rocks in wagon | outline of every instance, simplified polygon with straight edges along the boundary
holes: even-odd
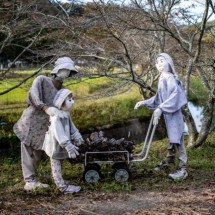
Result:
[[[83,162],[85,157],[84,154],[87,152],[94,152],[115,151],[127,151],[131,154],[133,153],[134,149],[134,142],[132,141],[128,141],[123,138],[117,140],[114,138],[110,138],[110,139],[104,136],[104,132],[100,131],[101,132],[94,132],[90,134],[89,138],[85,139],[85,143],[80,146],[79,147],[79,151],[80,155],[74,160],[71,160],[71,162]],[[90,155],[89,158],[93,160],[103,160],[101,161],[108,160],[120,160],[124,161],[126,158],[125,154],[117,153],[118,154],[113,153],[115,154],[110,153],[112,154],[102,154]]]

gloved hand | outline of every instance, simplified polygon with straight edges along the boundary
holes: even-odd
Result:
[[[78,130],[72,135],[71,136],[72,141],[73,140],[75,145],[78,146],[79,146],[84,143],[84,141],[79,131]]]
[[[154,111],[153,116],[153,125],[157,125],[159,120],[162,113],[161,109],[159,108],[158,108]]]
[[[67,145],[65,147],[66,151],[67,150],[69,158],[73,158],[73,159],[77,157],[79,154],[78,149],[79,151],[79,148],[75,146],[71,143],[67,143]]]
[[[134,110],[138,109],[140,107],[145,105],[145,101],[141,101],[137,102],[134,108]]]
[[[56,116],[63,117],[62,113],[60,112],[61,111],[54,107],[49,107],[44,111],[50,116]]]

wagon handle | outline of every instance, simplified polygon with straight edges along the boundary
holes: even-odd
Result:
[[[148,129],[145,139],[144,144],[140,153],[133,155],[134,157],[138,157],[144,154],[145,151],[145,153],[144,157],[140,159],[132,160],[132,162],[144,161],[147,157],[149,152],[149,150],[151,146],[152,140],[154,136],[155,130],[157,126],[158,125],[153,125],[153,122],[154,116],[152,115]]]

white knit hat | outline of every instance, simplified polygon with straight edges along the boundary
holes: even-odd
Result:
[[[58,73],[60,69],[67,69],[74,72],[78,73],[78,70],[75,68],[74,63],[72,59],[68,57],[61,57],[60,59],[59,57],[55,63],[55,66],[53,70],[51,72],[52,76],[53,74],[57,74]],[[70,74],[71,76],[71,73]]]
[[[69,95],[73,93],[73,92],[67,89],[63,89],[59,90],[55,96],[53,103],[55,107],[58,107],[56,108],[61,109],[63,103],[67,97]]]

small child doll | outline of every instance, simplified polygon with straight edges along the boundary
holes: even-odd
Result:
[[[45,139],[43,145],[43,149],[50,158],[51,162],[52,175],[55,183],[62,193],[74,193],[79,192],[81,188],[80,186],[68,185],[62,177],[61,168],[61,161],[66,158],[76,158],[79,154],[77,146],[82,145],[83,141],[82,137],[78,130],[73,123],[70,115],[70,111],[74,102],[71,91],[67,89],[62,89],[57,92],[53,102],[54,106],[58,108],[62,114],[58,115],[50,116],[50,125],[48,131],[46,132]]]

